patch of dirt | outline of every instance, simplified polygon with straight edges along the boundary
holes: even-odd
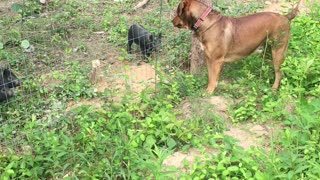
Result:
[[[280,124],[272,121],[265,123],[261,124],[257,123],[252,123],[234,124],[228,121],[228,108],[235,102],[230,99],[226,98],[222,96],[213,96],[207,99],[201,99],[200,102],[198,100],[192,101],[184,101],[180,106],[180,108],[183,112],[183,116],[186,118],[190,118],[193,116],[197,116],[194,111],[191,110],[195,102],[196,107],[203,106],[198,104],[205,103],[213,105],[212,109],[206,109],[202,111],[196,113],[204,113],[203,111],[207,111],[210,110],[226,120],[226,125],[228,130],[225,133],[225,135],[237,140],[236,144],[246,150],[250,149],[252,147],[261,147],[268,151],[270,147],[270,139],[276,136],[278,131],[283,128]],[[174,153],[170,156],[164,161],[163,165],[168,166],[172,166],[184,172],[191,170],[184,166],[186,161],[189,166],[195,163],[197,158],[202,159],[209,156],[216,155],[218,152],[218,150],[210,148],[206,148],[205,154],[199,150],[195,148],[191,148],[188,152],[183,152],[179,151]]]
[[[166,159],[164,160],[163,165],[168,166],[174,167],[183,171],[184,172],[188,172],[189,169],[185,168],[184,165],[186,163],[190,166],[195,163],[197,158],[202,159],[203,159],[206,157],[210,157],[214,155],[217,155],[217,150],[212,148],[206,147],[204,152],[202,152],[198,149],[196,148],[192,148],[187,151],[188,152],[183,152],[179,151],[174,153]]]
[[[107,89],[113,91],[118,91],[117,97],[113,97],[112,100],[116,103],[127,91],[138,93],[138,94],[147,88],[151,89],[155,89],[156,76],[154,67],[150,63],[146,63],[139,65],[134,65],[124,62],[119,61],[109,66],[110,71],[105,73],[106,66],[101,66],[99,72],[101,72],[99,76],[100,78],[94,86],[97,92],[103,92]],[[78,102],[70,102],[67,106],[66,112],[74,108],[78,107],[82,105],[89,105],[97,108],[101,108],[104,103],[98,99],[94,99],[86,100],[85,99]],[[52,84],[58,83],[60,82],[53,79],[49,78],[45,81],[47,85]],[[129,89],[126,88],[129,87]]]
[[[102,92],[106,89],[110,89],[113,90],[117,89],[121,92],[125,91],[126,89],[126,85],[130,86],[130,89],[135,92],[139,93],[143,90],[147,88],[155,89],[155,85],[156,75],[154,67],[150,64],[148,63],[144,63],[140,65],[130,65],[126,63],[118,63],[120,64],[115,64],[111,66],[111,71],[105,76],[107,77],[102,78],[96,86],[98,92]]]
[[[222,96],[212,96],[209,100],[208,98],[208,103],[213,105],[215,107],[214,112],[218,115],[224,119],[228,119],[228,115],[229,116],[227,111],[228,111],[229,106],[233,104],[233,101]]]
[[[188,119],[192,118],[192,117],[194,114],[192,105],[190,101],[189,100],[185,100],[183,101],[182,101],[179,108],[178,109],[182,111],[181,119]]]
[[[266,150],[269,150],[270,141],[271,137],[275,137],[277,134],[278,130],[283,129],[283,127],[278,123],[276,123],[272,121],[269,121],[271,122],[261,124],[257,123],[245,123],[236,125],[232,124],[225,133],[225,135],[229,136],[237,140],[238,140],[237,145],[245,149],[246,150],[250,149],[251,146],[256,147],[262,147]]]
[[[200,99],[190,101],[186,100],[182,102],[179,109],[182,110],[183,118],[188,119],[193,116],[197,116],[202,114],[200,113],[206,113],[207,110],[213,112],[225,120],[226,124],[228,130],[225,133],[225,135],[229,136],[238,141],[237,145],[245,149],[250,149],[251,146],[262,147],[268,150],[269,146],[269,141],[271,137],[273,137],[277,130],[282,129],[280,125],[272,121],[265,123],[260,124],[258,123],[252,123],[234,124],[228,120],[229,116],[228,111],[229,107],[236,101],[222,96],[213,96],[207,99],[202,98]],[[204,104],[210,104],[214,107],[202,109],[203,110],[195,111],[192,109],[194,105],[198,109],[197,107],[205,107]],[[288,107],[288,112],[292,111],[292,106]]]
[[[263,141],[263,135],[268,135],[268,131],[263,127],[261,125],[255,124],[242,124],[238,126],[240,127],[231,126],[228,131],[226,131],[225,135],[229,136],[239,141],[238,142],[237,144],[241,147],[245,149],[250,149],[251,146],[256,146],[256,147],[261,145],[261,141]]]
[[[94,32],[94,33],[90,35],[90,37],[85,40],[87,42],[85,42],[87,49],[88,52],[87,52],[92,60],[95,59],[99,59],[102,61],[108,61],[105,63],[110,63],[112,64],[115,60],[115,58],[121,55],[121,54],[118,48],[116,48],[111,44],[106,42],[107,35],[105,31],[97,31],[99,32]]]
[[[53,86],[57,85],[61,85],[62,83],[63,82],[59,79],[57,79],[53,77],[55,73],[64,73],[62,72],[54,71],[49,73],[43,74],[41,75],[41,79],[43,78],[44,80],[42,84],[42,86],[45,86],[49,88],[49,90],[50,92],[50,88]]]
[[[100,109],[104,103],[104,102],[99,99],[95,99],[97,98],[88,100],[84,99],[79,102],[75,102],[73,101],[68,103],[66,111],[70,111],[72,109],[79,107],[83,105],[86,105],[97,108],[98,109]]]
[[[21,1],[17,0],[6,0],[4,1],[0,1],[0,12],[2,12],[9,11],[12,4],[19,2]]]
[[[269,12],[274,12],[282,14],[286,14],[298,4],[296,3],[290,2],[283,0],[268,0],[264,3],[266,4],[265,8],[260,11]],[[303,13],[308,13],[309,9],[312,5],[312,3],[317,3],[317,1],[319,1],[320,2],[319,0],[315,0],[311,0],[310,3],[306,3],[306,0],[303,0],[303,2],[299,9],[300,12]]]
[[[229,106],[233,104],[233,100],[226,98],[222,96],[213,96],[208,99],[204,98],[201,98],[189,100],[184,100],[180,105],[178,109],[182,111],[182,118],[185,119],[189,119],[196,116],[200,115],[204,113],[207,113],[208,109],[209,108],[205,108],[207,104],[208,105],[212,105],[212,106],[209,110],[216,114],[220,117],[226,120],[229,116],[227,111],[229,107]],[[199,108],[199,107],[203,107],[204,108]]]
[[[20,2],[19,0],[12,0],[8,1],[0,1],[0,18],[5,17],[3,16],[7,16],[9,17],[14,16],[15,12],[12,12],[11,9],[12,4]]]
[[[282,14],[285,14],[296,5],[286,1],[280,1],[274,2],[270,1],[266,1],[265,4],[266,5],[264,9],[261,11],[268,12],[274,12]]]

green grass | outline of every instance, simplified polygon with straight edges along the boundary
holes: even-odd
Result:
[[[206,72],[196,76],[185,72],[182,65],[188,61],[190,42],[190,32],[174,29],[169,20],[170,11],[175,8],[178,1],[169,1],[169,6],[164,6],[160,15],[159,2],[150,2],[146,7],[148,13],[133,12],[132,8],[138,1],[107,2],[93,1],[88,2],[76,1],[55,1],[44,11],[36,1],[26,0],[26,6],[23,11],[0,17],[0,58],[9,62],[11,66],[24,81],[23,88],[19,89],[15,98],[0,106],[0,179],[176,179],[178,173],[182,179],[317,179],[320,175],[319,153],[320,135],[320,88],[319,84],[320,28],[318,16],[319,6],[315,6],[310,15],[297,17],[292,23],[292,34],[286,60],[283,66],[284,75],[281,88],[276,92],[271,91],[274,76],[272,64],[269,57],[257,54],[252,55],[242,61],[226,65],[223,71],[220,84],[214,94],[233,99],[235,103],[229,109],[229,119],[234,123],[244,123],[248,122],[263,123],[275,120],[282,128],[277,130],[277,134],[270,138],[268,149],[260,147],[245,150],[237,146],[234,139],[224,135],[226,128],[226,120],[214,113],[211,106],[203,101],[204,90],[207,82]],[[90,56],[90,39],[105,43],[105,54],[114,53],[111,60],[120,59],[126,62],[126,53],[122,52],[126,45],[127,28],[132,22],[144,24],[146,28],[155,33],[160,31],[164,34],[163,51],[155,58],[158,62],[158,76],[157,91],[147,89],[138,94],[129,92],[123,94],[110,89],[98,94],[88,79],[91,60],[98,58]],[[186,165],[190,171],[184,172],[178,169],[164,166],[163,161],[174,152],[197,148],[204,152],[206,147],[215,148],[218,153],[214,156],[205,156],[191,165]],[[251,13],[262,7],[262,3],[253,2],[247,5],[238,6],[234,0],[229,3],[217,1],[217,5],[225,14],[234,15]],[[102,102],[101,107],[84,105],[65,111],[69,103],[84,100],[98,99]],[[32,53],[26,53],[22,43],[27,41],[36,48]],[[185,116],[180,105],[186,102],[190,103],[190,116]],[[50,14],[29,19],[21,23],[21,16],[29,17],[38,12]],[[49,76],[56,82],[52,86],[47,83]],[[95,32],[105,31],[104,36],[96,36]],[[295,109],[291,111],[286,110],[289,104]]]

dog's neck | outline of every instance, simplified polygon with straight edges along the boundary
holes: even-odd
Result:
[[[193,29],[196,30],[198,29],[201,24],[209,14],[212,10],[210,7],[207,7],[206,9],[198,19],[194,25],[193,24]]]
[[[200,36],[198,35],[202,34],[214,26],[219,21],[223,18],[223,15],[219,12],[214,10],[210,12],[207,17],[203,21],[197,29],[192,28],[193,31],[196,36]],[[212,21],[212,19],[214,19],[216,20]],[[208,21],[208,19],[211,19],[211,20]]]

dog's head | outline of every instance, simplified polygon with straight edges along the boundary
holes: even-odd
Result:
[[[206,6],[202,5],[204,4],[196,0],[181,0],[177,8],[175,17],[173,18],[172,22],[175,27],[188,29],[192,29],[193,25],[195,24],[197,20],[201,15],[201,13],[205,10]]]
[[[172,21],[172,22],[175,27],[188,29],[192,29],[195,27],[193,27],[198,20],[202,14],[207,8],[212,6],[212,2],[211,2],[207,0],[181,0],[177,8],[175,16]]]
[[[190,11],[191,0],[181,0],[181,1],[178,6],[176,12],[175,16],[172,21],[173,25],[178,28],[182,28],[189,29],[191,27],[190,24],[190,20],[192,16],[191,12]]]

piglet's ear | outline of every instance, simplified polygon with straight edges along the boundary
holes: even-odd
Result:
[[[4,69],[3,74],[3,76],[8,76],[12,73],[7,69]]]
[[[154,39],[152,34],[150,34],[149,37],[149,42],[152,42]]]

